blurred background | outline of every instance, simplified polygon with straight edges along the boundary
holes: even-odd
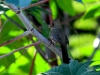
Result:
[[[72,60],[77,60],[80,62],[86,61],[93,60],[93,61],[100,60],[100,51],[99,47],[100,37],[100,0],[76,0],[78,1],[72,0],[32,0],[31,4],[35,4],[35,3],[43,1],[48,1],[45,3],[43,3],[39,5],[34,6],[34,7],[23,10],[23,12],[26,16],[32,25],[44,36],[49,39],[49,34],[50,30],[48,26],[53,22],[51,21],[57,18],[60,18],[62,26],[65,32],[69,39],[69,45],[68,49],[69,55]],[[0,60],[0,75],[36,75],[42,72],[46,72],[48,70],[53,67],[61,64],[61,59],[45,46],[41,43],[41,44],[24,49],[13,54]],[[23,24],[13,11],[12,11],[6,6],[2,3],[0,5],[0,44],[4,43],[5,42],[22,34],[26,31],[26,29]],[[6,54],[18,48],[29,45],[30,44],[38,41],[38,39],[37,38],[30,35],[28,35],[7,45],[0,47],[0,55]]]

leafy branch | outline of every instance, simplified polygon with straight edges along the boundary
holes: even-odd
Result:
[[[19,18],[25,26],[27,30],[29,33],[30,34],[33,36],[36,36],[39,40],[40,42],[41,40],[41,44],[42,43],[52,50],[52,51],[61,57],[62,57],[61,52],[57,49],[59,48],[57,48],[51,43],[52,42],[47,39],[42,35],[34,28],[33,27],[28,20],[24,14],[23,15],[22,9],[17,8],[16,6],[12,4],[8,4],[7,2],[3,1],[3,3],[9,7],[12,11],[14,11]],[[14,40],[15,42],[16,39],[13,39],[12,41],[10,40],[12,43],[13,41]],[[11,43],[8,41],[5,43],[9,42],[7,43]],[[11,54],[14,53],[13,51]],[[37,2],[36,6],[38,4]],[[4,45],[3,43],[2,47]],[[41,4],[41,3],[40,2],[40,4]],[[26,47],[25,46],[25,48],[26,48]],[[18,50],[19,50],[19,49],[18,48]],[[3,57],[3,56],[2,55],[2,57]]]
[[[50,70],[44,73],[38,74],[41,75],[99,75],[100,73],[100,71],[96,71],[96,69],[100,69],[100,65],[96,65],[90,66],[93,62],[93,61],[84,62],[82,63],[78,63],[78,61],[72,61],[71,63],[67,64],[62,64],[53,68]]]

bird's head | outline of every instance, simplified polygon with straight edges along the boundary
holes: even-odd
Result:
[[[58,18],[54,20],[50,26],[49,24],[49,27],[52,31],[52,29],[61,28],[61,24],[59,18]]]

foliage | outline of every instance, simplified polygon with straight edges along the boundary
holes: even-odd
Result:
[[[75,11],[74,11],[71,0],[56,0],[60,8],[65,11],[70,15],[75,15]],[[62,4],[61,5],[61,3],[62,3]],[[63,6],[62,7],[62,5],[63,5]],[[70,8],[69,9],[69,7],[70,7]]]
[[[72,61],[72,62],[68,64],[64,64],[64,63],[60,65],[55,67],[48,71],[44,73],[41,73],[41,75],[99,75],[100,73],[100,71],[96,71],[96,69],[100,68],[100,65],[90,66],[89,66],[92,62],[92,61],[80,63],[77,62],[79,61]]]
[[[83,17],[83,19],[88,19],[89,18],[96,17],[100,16],[100,3],[99,3],[92,5],[87,11]]]
[[[68,64],[62,64],[61,63],[60,59],[56,59],[58,60],[58,65],[60,64],[62,65],[52,68],[50,71],[51,66],[49,63],[44,60],[42,56],[38,53],[37,52],[36,58],[34,62],[34,68],[32,69],[33,73],[32,74],[34,75],[47,71],[46,73],[42,73],[42,75],[65,75],[69,74],[70,75],[99,75],[100,73],[100,71],[95,70],[99,68],[100,68],[100,66],[96,64],[100,64],[96,62],[95,66],[88,66],[93,62],[87,62],[81,63],[77,62],[80,61],[87,61],[87,58],[90,57],[94,49],[92,45],[95,38],[96,39],[98,37],[99,33],[99,28],[100,30],[99,24],[100,26],[100,19],[99,21],[97,20],[100,16],[100,0],[49,0],[48,4],[44,3],[43,4],[34,6],[25,10],[23,10],[24,13],[27,17],[30,22],[41,34],[47,38],[49,38],[49,34],[50,30],[48,27],[49,24],[48,21],[47,15],[51,15],[53,19],[54,19],[60,16],[61,20],[62,18],[62,24],[64,20],[65,22],[66,20],[67,24],[65,23],[62,25],[66,25],[69,32],[68,31],[69,42],[69,52],[71,53],[72,57],[74,60],[77,59],[78,61],[75,61],[72,62]],[[5,58],[1,59],[0,60],[0,75],[9,75],[13,74],[22,75],[28,75],[32,64],[32,60],[33,60],[35,54],[36,48],[35,46],[33,46],[27,49],[24,49],[21,51],[15,53]],[[22,34],[25,30],[23,29],[26,29],[23,24],[13,11],[11,10],[5,5],[1,2],[0,5],[0,44],[10,39],[17,37],[17,36]],[[31,38],[26,36],[10,44],[0,47],[0,56],[4,54],[6,54],[14,50],[23,46],[30,45],[28,44],[34,43],[29,39]],[[42,0],[26,0],[28,1],[22,0],[5,0],[6,2],[14,4],[18,7],[24,8],[30,4],[34,4],[41,1]],[[100,60],[100,49],[98,48],[94,56],[91,60]],[[6,16],[7,15],[21,26],[22,26],[22,30],[21,28],[17,26],[12,22],[3,14],[5,12]],[[44,56],[46,56],[45,47],[42,43],[38,47],[41,48],[44,53]],[[32,37],[32,39],[36,42],[38,41],[36,37]],[[78,14],[82,14],[80,13],[84,13],[83,15],[79,16],[77,16]],[[49,8],[51,12],[48,11]],[[28,18],[31,16],[31,19]],[[73,19],[70,21],[68,20]],[[34,19],[32,18],[33,16],[34,18]],[[30,20],[33,19],[33,21]],[[67,18],[66,16],[67,13]],[[75,16],[77,17],[76,19]],[[51,14],[52,12],[52,16]],[[62,14],[63,12],[63,16]]]

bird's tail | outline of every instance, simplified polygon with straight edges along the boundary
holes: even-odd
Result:
[[[67,63],[67,65],[70,61],[69,57],[68,56],[67,49],[65,45],[61,45],[62,53],[62,57],[63,63]]]

